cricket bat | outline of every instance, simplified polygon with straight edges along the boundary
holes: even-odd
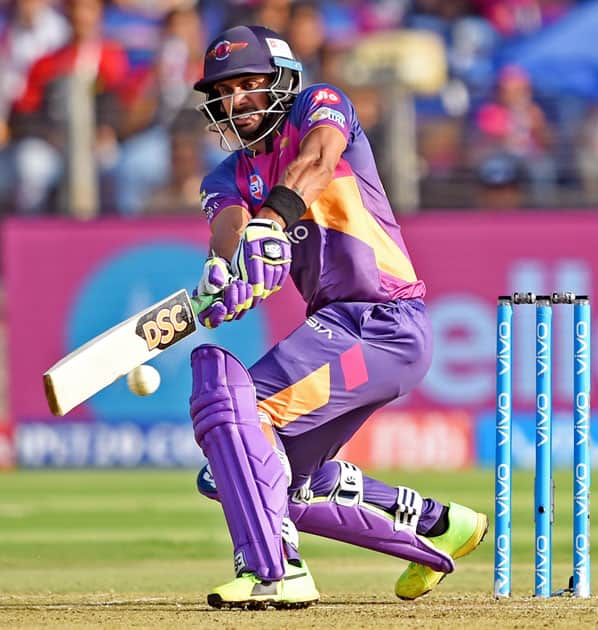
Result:
[[[43,374],[45,393],[51,411],[54,415],[62,416],[107,386],[186,337],[197,329],[195,316],[217,299],[218,295],[202,295],[191,298],[184,289],[169,296],[92,339],[63,358]]]

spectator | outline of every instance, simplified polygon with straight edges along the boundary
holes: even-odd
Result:
[[[67,150],[66,141],[68,125],[72,118],[65,98],[74,76],[84,76],[94,85],[96,117],[96,149],[98,158],[114,154],[117,134],[118,106],[117,94],[129,71],[126,58],[120,46],[101,38],[102,0],[65,0],[65,12],[72,30],[71,38],[64,47],[39,59],[30,70],[24,91],[14,106],[11,116],[11,130],[14,140],[14,162],[16,169],[17,207],[20,212],[33,213],[44,211],[50,193],[64,174],[64,158]]]
[[[170,179],[168,183],[154,192],[148,200],[144,208],[144,214],[150,215],[172,213],[196,213],[200,217],[199,191],[201,181],[205,173],[201,157],[201,147],[195,136],[189,134],[187,130],[171,132],[170,139],[171,144],[170,151]]]
[[[448,60],[451,76],[462,80],[467,87],[468,93],[471,100],[477,103],[486,98],[491,94],[495,78],[495,72],[493,60],[499,39],[498,34],[486,20],[480,17],[467,16],[458,18],[454,23],[451,30],[450,44],[447,51]]]
[[[291,20],[291,8],[292,0],[262,0],[254,11],[254,22],[268,27],[278,32],[284,32],[289,28]]]
[[[2,62],[0,69],[0,125],[5,124],[8,114],[13,103],[22,93],[30,66],[39,58],[65,44],[70,34],[68,23],[64,17],[50,5],[49,0],[15,0],[7,25],[0,31],[0,55]]]
[[[138,0],[108,0],[103,19],[104,34],[108,38],[119,43],[126,51],[130,67],[134,72],[140,69],[144,69],[150,66],[158,49],[160,34],[160,23],[164,13],[163,7],[158,8],[156,3],[150,3]]]
[[[520,163],[510,155],[498,153],[492,156],[482,162],[477,172],[478,188],[477,207],[482,210],[496,210],[517,209],[521,207],[524,201],[523,188],[524,181]]]
[[[121,146],[120,156],[114,175],[116,207],[119,213],[130,216],[140,214],[154,191],[166,185],[170,178],[171,163],[169,130],[175,124],[179,129],[190,118],[190,132],[195,134],[195,141],[199,142],[199,134],[196,130],[194,104],[191,99],[191,86],[200,74],[203,62],[203,35],[201,22],[192,2],[180,2],[178,7],[173,9],[164,16],[158,52],[152,66],[136,77],[136,81],[131,83],[126,99],[128,106],[124,129],[125,138]]]
[[[319,9],[314,3],[300,2],[293,6],[287,32],[287,38],[292,49],[297,57],[303,61],[303,80],[305,86],[319,82],[321,74],[321,53],[325,40],[325,27],[322,14]],[[278,32],[280,32],[280,28],[275,28]]]
[[[361,33],[368,33],[399,28],[407,14],[412,0],[369,0],[364,2],[359,2],[356,13]]]
[[[390,189],[389,183],[392,176],[392,166],[387,154],[388,145],[387,140],[388,129],[385,123],[385,118],[379,90],[367,87],[347,87],[343,89],[354,105],[360,124],[366,135],[371,146],[374,157],[378,165],[378,171],[385,188]]]
[[[598,105],[592,105],[580,128],[576,144],[577,148],[576,155],[577,162],[585,195],[585,203],[593,205],[598,204]]]
[[[51,6],[49,0],[14,0],[7,22],[0,31],[0,58],[2,62],[0,66],[0,202],[7,203],[14,177],[11,166],[14,162],[14,156],[5,148],[10,138],[8,122],[8,117],[13,104],[22,94],[29,69],[36,60],[63,45],[69,37],[69,26],[65,18]]]
[[[531,189],[531,201],[533,205],[548,206],[553,200],[557,174],[555,160],[551,152],[554,146],[553,135],[548,119],[541,108],[534,99],[531,85],[525,72],[517,66],[506,66],[500,73],[498,79],[496,101],[482,106],[478,112],[477,123],[486,141],[487,153],[505,153],[518,160],[525,172],[527,181]]]
[[[472,0],[472,6],[477,10],[490,22],[503,37],[510,38],[530,35],[543,27],[561,18],[571,7],[572,0]]]
[[[345,74],[346,58],[350,48],[346,42],[333,40],[331,41],[327,38],[322,47],[320,54],[320,72],[318,80],[322,82],[334,84],[341,84],[345,82]]]

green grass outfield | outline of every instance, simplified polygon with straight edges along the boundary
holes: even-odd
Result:
[[[231,545],[219,505],[196,494],[194,471],[141,470],[123,471],[19,471],[0,473],[0,618],[20,602],[29,606],[69,600],[107,602],[122,598],[177,602],[177,598],[202,603],[209,588],[232,577]],[[392,602],[394,581],[405,565],[403,561],[346,545],[303,534],[301,551],[310,564],[324,600],[354,596],[370,602],[379,597]],[[447,502],[453,500],[486,512],[493,520],[493,471],[470,470],[457,472],[382,472],[375,475],[389,482],[412,486],[423,494]],[[533,588],[533,514],[532,473],[519,472],[514,475],[513,504],[513,589],[515,597],[529,597]],[[489,596],[492,588],[493,533],[492,526],[485,541],[473,555],[458,561],[458,570],[424,600],[433,602],[433,597]],[[563,471],[556,474],[556,521],[554,529],[553,587],[565,587],[572,567],[571,475]],[[593,535],[593,557],[598,563],[598,535]],[[595,570],[591,591],[598,592]]]

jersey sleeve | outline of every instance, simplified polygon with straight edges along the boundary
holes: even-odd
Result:
[[[299,137],[300,141],[314,129],[323,126],[330,126],[341,132],[350,146],[356,133],[357,119],[353,105],[346,95],[339,89],[327,84],[317,84],[302,91],[295,102],[291,112],[290,121],[299,131]]]
[[[236,181],[236,157],[234,154],[219,165],[203,179],[200,192],[200,200],[201,208],[210,223],[224,208],[232,206],[241,206],[249,211],[247,202],[243,198],[238,188]]]

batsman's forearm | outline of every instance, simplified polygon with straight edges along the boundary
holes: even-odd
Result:
[[[332,180],[339,161],[347,145],[344,137],[340,131],[332,127],[319,127],[310,132],[302,142],[299,154],[287,167],[280,183],[296,192],[308,208],[329,185]]]
[[[256,216],[259,218],[263,218],[268,219],[275,221],[280,224],[283,229],[286,228],[286,223],[277,212],[265,206],[260,209]]]
[[[334,172],[334,164],[326,163],[318,156],[304,156],[290,166],[283,176],[281,184],[292,190],[301,197],[307,207],[311,205],[327,187],[332,180]]]
[[[210,250],[215,254],[224,258],[230,262],[241,237],[249,220],[249,215],[245,209],[239,206],[232,206],[222,210],[215,218],[211,225],[212,233],[210,240]]]

